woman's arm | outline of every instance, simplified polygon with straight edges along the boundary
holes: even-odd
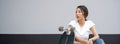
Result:
[[[82,39],[79,37],[75,36],[75,41],[81,42],[81,43],[85,44],[89,44],[89,41],[87,40]],[[69,27],[74,27],[71,25],[69,25]],[[74,32],[75,32],[75,31],[74,30]]]
[[[81,39],[80,37],[76,37],[75,35],[75,40],[84,44],[89,44],[89,41],[87,40]]]
[[[99,38],[99,36],[95,29],[95,26],[92,26],[90,29],[90,30],[93,34],[94,36],[93,37],[88,40],[90,40],[94,41]]]

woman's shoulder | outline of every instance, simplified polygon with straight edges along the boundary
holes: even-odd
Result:
[[[87,25],[90,25],[90,27],[96,24],[91,20],[87,20],[86,23],[87,21]]]
[[[87,22],[86,20],[87,24],[93,24],[95,23],[91,20],[87,20]]]
[[[72,20],[69,22],[73,23],[77,23],[77,20]],[[88,23],[94,23],[92,22],[94,21],[90,20],[85,21]]]
[[[68,25],[75,25],[77,23],[76,20],[71,20]]]

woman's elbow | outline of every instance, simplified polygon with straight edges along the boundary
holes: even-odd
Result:
[[[96,38],[99,39],[99,35],[97,35]]]

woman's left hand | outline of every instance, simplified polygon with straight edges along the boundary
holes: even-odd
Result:
[[[92,39],[89,39],[89,44],[93,44],[93,43]]]

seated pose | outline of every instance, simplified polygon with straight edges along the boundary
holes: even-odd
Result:
[[[75,31],[74,32],[75,36],[74,39],[75,37],[74,44],[104,44],[104,43],[103,39],[100,39],[98,33],[96,32],[95,25],[91,20],[88,20],[86,19],[88,15],[88,10],[86,6],[82,5],[78,6],[76,9],[76,13],[75,11],[76,15],[76,20],[72,20],[68,25],[70,26],[68,27],[75,27]],[[91,38],[89,38],[89,32],[93,32],[92,33],[94,36]]]

